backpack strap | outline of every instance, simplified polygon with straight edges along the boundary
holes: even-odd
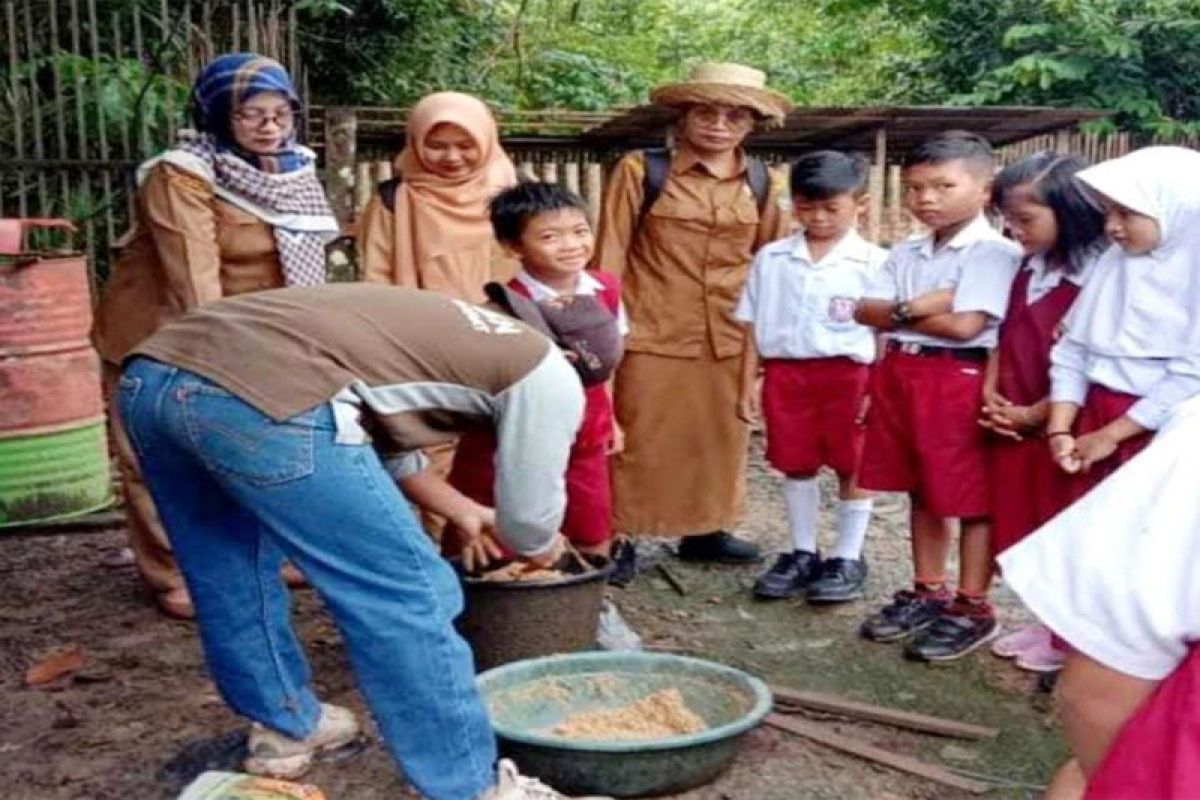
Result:
[[[589,269],[588,273],[603,285],[603,289],[597,294],[600,300],[610,312],[616,315],[620,306],[621,288],[620,278],[615,275],[597,270]]]
[[[390,212],[395,213],[396,193],[402,182],[402,176],[398,175],[390,179],[381,182],[377,184],[377,191],[385,208]]]
[[[771,183],[769,172],[766,163],[760,159],[752,157],[747,157],[746,164],[746,180],[755,197],[760,219],[765,209],[769,198]]]
[[[644,168],[642,185],[643,196],[636,227],[640,227],[641,223],[661,194],[669,174],[671,162],[671,153],[665,148],[651,148],[643,151]],[[769,170],[765,162],[755,157],[746,157],[746,182],[754,195],[760,218],[765,210],[770,195],[771,181]]]
[[[640,227],[642,221],[661,194],[669,175],[671,160],[671,153],[665,148],[650,148],[643,151],[643,158],[644,168],[642,185],[643,197],[637,220],[637,227]]]

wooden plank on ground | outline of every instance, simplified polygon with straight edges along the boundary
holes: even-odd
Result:
[[[785,687],[773,686],[772,691],[778,705],[795,707],[927,733],[963,739],[995,739],[999,734],[999,729],[871,704],[824,693],[792,690]]]
[[[832,731],[829,727],[818,723],[778,714],[771,714],[765,720],[769,726],[804,738],[819,744],[869,761],[873,763],[913,775],[974,794],[982,794],[993,788],[990,784],[958,776],[939,766],[887,750]]]
[[[656,564],[656,569],[673,590],[681,596],[686,596],[688,593],[686,588],[678,578],[663,564]]]

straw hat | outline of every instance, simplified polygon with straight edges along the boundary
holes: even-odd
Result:
[[[653,104],[668,107],[680,107],[697,103],[715,103],[724,105],[749,107],[761,116],[780,122],[794,105],[784,94],[765,88],[766,74],[760,70],[733,63],[704,63],[694,67],[688,81],[661,86],[651,92],[650,98]]]

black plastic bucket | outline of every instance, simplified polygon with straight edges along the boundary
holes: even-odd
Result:
[[[457,622],[458,629],[473,649],[477,671],[524,659],[587,650],[595,645],[598,621],[608,577],[615,567],[609,559],[588,557],[596,567],[589,571],[549,581],[522,581],[490,582],[463,577],[465,610]]]

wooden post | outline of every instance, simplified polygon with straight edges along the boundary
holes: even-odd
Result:
[[[601,164],[597,162],[589,162],[586,166],[585,174],[586,178],[585,198],[593,221],[598,222],[602,206],[603,192],[603,169]]]
[[[902,168],[898,165],[888,167],[888,194],[889,218],[888,243],[893,244],[907,236],[908,230],[906,212],[903,205]]]
[[[878,241],[881,230],[882,215],[884,204],[884,193],[885,173],[887,161],[887,131],[884,125],[875,130],[875,141],[874,158],[869,179],[871,199],[871,205],[868,238],[872,241]]]
[[[19,64],[23,61],[18,48],[19,36],[16,19],[15,3],[11,1],[5,3],[5,18],[7,29],[7,48],[9,67],[8,76],[11,82],[9,89],[15,106],[12,118],[13,124],[15,151],[18,159],[27,159],[23,122],[25,110],[23,100],[24,92],[19,82]],[[17,214],[22,217],[29,216],[24,169],[17,169]],[[26,46],[31,47],[33,42],[28,42]]]
[[[562,164],[562,183],[568,190],[576,194],[580,193],[580,165],[576,160],[567,161]]]
[[[326,189],[334,214],[344,230],[354,218],[355,196],[354,192],[357,130],[357,118],[353,107],[331,106],[326,109],[324,139],[326,147],[326,170],[325,179]]]
[[[1054,149],[1057,153],[1062,154],[1068,153],[1070,148],[1069,135],[1067,129],[1061,129],[1055,133],[1054,140]]]
[[[353,190],[354,202],[354,219],[358,218],[371,198],[376,183],[373,179],[371,162],[364,161],[356,163],[356,172]]]

